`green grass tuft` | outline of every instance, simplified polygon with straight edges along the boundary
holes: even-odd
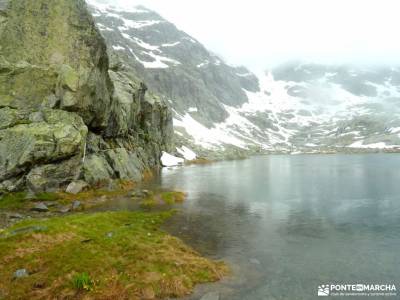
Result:
[[[11,193],[0,196],[0,209],[19,209],[25,206],[25,204],[30,201],[26,198],[26,193],[24,192],[19,192],[17,193]]]
[[[148,209],[161,205],[173,205],[183,203],[186,197],[186,194],[182,192],[176,191],[168,191],[166,192],[161,192],[149,195],[141,201],[140,206],[143,208],[148,208]]]
[[[60,198],[59,194],[55,193],[46,192],[42,192],[35,195],[34,199],[40,201],[56,201],[60,199]]]
[[[81,273],[74,275],[72,279],[72,283],[73,287],[77,290],[82,290],[89,291],[93,290],[94,284],[94,282],[86,272],[82,272],[84,273]]]
[[[185,200],[186,196],[186,194],[182,192],[176,191],[170,191],[168,192],[163,192],[161,195],[161,197],[165,203],[171,205],[179,203],[181,203]]]

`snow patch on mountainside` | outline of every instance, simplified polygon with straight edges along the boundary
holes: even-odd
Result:
[[[156,20],[152,20],[134,21],[125,19],[121,17],[120,18],[124,23],[125,26],[121,28],[121,30],[126,31],[132,28],[137,29],[145,27],[150,26],[157,24],[159,24],[163,21]],[[114,16],[113,14],[112,16]]]
[[[130,53],[133,55],[136,60],[142,64],[145,68],[152,69],[165,69],[171,67],[166,63],[172,63],[170,64],[177,65],[181,63],[179,62],[169,58],[154,54],[153,52],[143,52],[148,55],[155,60],[151,61],[145,61],[140,59],[130,47],[129,49]]]
[[[400,133],[400,127],[393,127],[395,128],[391,128],[390,127],[389,132],[394,134],[395,133]]]
[[[232,145],[245,149],[246,147],[246,143],[238,138],[233,134],[226,130],[226,126],[224,123],[218,124],[213,128],[208,128],[194,119],[190,114],[181,115],[177,114],[173,120],[174,127],[178,129],[178,130],[183,128],[194,140],[196,144],[201,146],[207,149],[217,149],[221,147],[225,144]]]
[[[169,167],[182,165],[184,163],[184,159],[179,157],[174,156],[166,152],[163,152],[161,159],[161,162],[164,167]]]
[[[117,51],[120,50],[124,50],[126,49],[122,46],[118,45],[113,45],[113,49]]]
[[[207,60],[197,65],[197,68],[201,68],[207,66],[210,62]]]
[[[114,31],[113,29],[106,26],[100,23],[96,23],[97,27],[101,30],[99,31]]]
[[[364,144],[363,141],[357,141],[348,146],[349,148],[368,149],[389,149],[396,148],[400,147],[400,145],[388,145],[384,142],[380,142],[371,144]]]
[[[127,38],[133,40],[136,44],[145,49],[152,51],[162,52],[159,48],[159,46],[157,46],[151,45],[147,43],[136,37],[130,37],[129,34]]]
[[[196,153],[192,151],[192,150],[185,146],[183,146],[179,148],[179,147],[176,148],[179,154],[182,155],[185,160],[191,161],[196,159],[197,157]]]
[[[171,43],[165,43],[160,46],[162,47],[174,47],[180,44],[182,42],[178,41],[177,42]]]

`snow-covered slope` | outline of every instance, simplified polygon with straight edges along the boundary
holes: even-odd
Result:
[[[347,66],[324,66],[297,62],[284,65],[259,76],[255,75],[244,67],[231,66],[208,50],[195,39],[179,29],[156,13],[142,6],[117,7],[109,5],[106,0],[88,0],[95,20],[109,47],[124,67],[132,68],[138,76],[153,90],[166,99],[174,113],[174,124],[178,147],[175,155],[183,157],[189,152],[180,147],[186,146],[198,153],[221,150],[282,151],[319,151],[374,148],[396,148],[400,143],[399,135],[400,69],[392,68],[359,68]]]
[[[298,148],[344,147],[359,148],[393,148],[400,145],[400,139],[396,128],[400,125],[400,68],[378,67],[329,66],[297,62],[282,66],[268,73],[262,81],[262,88],[268,95],[264,97],[271,106],[274,117],[278,114],[277,123],[287,129],[295,129],[288,139],[288,143]]]

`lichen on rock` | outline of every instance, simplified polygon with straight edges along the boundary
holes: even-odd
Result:
[[[25,1],[21,0],[0,1],[0,192],[30,189],[36,192],[64,188],[72,180],[85,179],[91,184],[117,178],[140,180],[145,170],[159,167],[161,152],[169,146],[172,135],[172,117],[164,103],[155,96],[146,92],[145,85],[126,69],[119,67],[109,69],[109,55],[105,44],[88,11],[84,0]]]

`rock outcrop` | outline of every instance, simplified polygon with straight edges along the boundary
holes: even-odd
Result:
[[[0,0],[0,191],[13,191],[27,188],[35,192],[65,188],[72,180],[83,179],[92,184],[117,178],[139,180],[146,169],[159,167],[161,152],[168,149],[172,135],[172,121],[170,112],[162,101],[147,91],[146,85],[138,80],[119,62],[114,58],[110,69],[109,57],[105,43],[94,23],[83,0],[58,0],[48,1]]]

